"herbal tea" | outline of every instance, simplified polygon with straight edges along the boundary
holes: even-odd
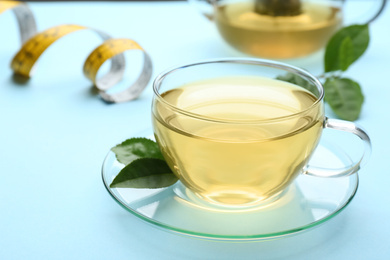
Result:
[[[226,77],[194,82],[166,92],[161,95],[165,101],[176,107],[186,111],[186,113],[180,113],[160,101],[154,100],[153,122],[156,139],[168,164],[184,185],[204,199],[212,203],[228,205],[252,205],[264,200],[286,188],[306,164],[312,151],[317,145],[322,128],[323,116],[322,102],[314,104],[317,99],[314,95],[302,88],[286,82],[267,78],[255,77]],[[303,112],[298,115],[290,116],[299,112]]]
[[[219,30],[224,39],[234,47],[243,52],[262,57],[273,58],[292,58],[306,55],[318,50],[323,47],[332,35],[341,25],[342,21],[340,9],[323,4],[302,2],[301,14],[293,16],[273,16],[260,14],[255,11],[254,3],[249,2],[244,2],[219,6],[216,11],[216,22]]]

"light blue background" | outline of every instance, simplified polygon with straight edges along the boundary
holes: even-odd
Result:
[[[100,170],[104,157],[111,147],[150,126],[151,82],[138,100],[121,104],[108,105],[90,91],[91,84],[82,74],[82,64],[90,52],[101,42],[91,31],[77,32],[58,41],[44,53],[39,62],[35,75],[24,86],[14,82],[9,64],[20,45],[16,21],[11,11],[0,15],[0,238],[0,259],[319,259],[389,259],[390,206],[389,140],[390,52],[390,10],[388,6],[384,14],[370,27],[372,38],[368,51],[349,71],[348,75],[361,83],[366,98],[361,117],[357,122],[365,127],[372,139],[373,153],[368,165],[360,172],[360,187],[352,203],[339,215],[321,227],[295,237],[267,242],[245,243],[224,243],[194,239],[162,231],[143,222],[119,207],[110,197],[102,184]],[[39,31],[64,23],[78,24],[97,28],[119,38],[124,37],[136,40],[153,57],[154,75],[171,66],[208,58],[232,56],[244,56],[226,45],[218,35],[215,26],[200,15],[185,2],[73,3],[35,3],[30,6],[36,17]],[[289,62],[318,74],[321,70],[322,52],[307,58]]]

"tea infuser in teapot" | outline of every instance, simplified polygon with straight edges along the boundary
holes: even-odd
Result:
[[[251,55],[265,58],[280,59],[296,58],[308,55],[321,49],[335,32],[343,25],[343,21],[346,17],[345,12],[346,0],[188,0],[197,6],[205,16],[216,23],[218,30],[225,41],[238,50]],[[380,0],[376,1],[359,1],[360,3],[365,2],[370,5],[377,5],[374,14],[368,14],[370,18],[363,20],[360,14],[358,24],[368,23],[377,18],[384,8],[387,0]]]

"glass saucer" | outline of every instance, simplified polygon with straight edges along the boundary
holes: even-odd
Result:
[[[152,189],[109,188],[110,183],[124,166],[116,160],[114,153],[110,151],[103,162],[102,171],[102,176],[105,187],[114,200],[130,213],[151,224],[166,231],[199,238],[227,241],[247,241],[266,240],[290,236],[314,228],[336,216],[350,203],[356,193],[358,186],[358,175],[356,174],[347,177],[333,178],[323,178],[300,175],[277,201],[248,210],[228,210],[205,207],[192,198],[180,182],[168,188]],[[350,159],[342,150],[325,142],[321,142],[309,163],[319,166],[344,166],[350,164]]]

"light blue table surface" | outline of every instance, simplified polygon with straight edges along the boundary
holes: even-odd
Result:
[[[10,61],[20,46],[16,21],[11,11],[0,15],[0,251],[0,259],[251,259],[390,259],[390,211],[389,132],[390,88],[388,79],[390,75],[390,7],[388,6],[383,15],[370,26],[372,36],[369,48],[363,57],[346,74],[361,83],[366,98],[361,116],[357,122],[365,128],[372,138],[373,152],[369,162],[360,172],[360,185],[356,197],[343,212],[322,226],[296,236],[279,240],[247,243],[226,243],[191,238],[162,231],[133,216],[115,203],[104,188],[101,178],[101,167],[104,157],[112,146],[150,127],[150,109],[152,96],[151,81],[137,101],[108,105],[90,91],[91,83],[82,75],[82,64],[89,53],[100,43],[100,39],[90,31],[77,32],[58,41],[41,57],[35,74],[25,85],[13,82]],[[71,2],[67,3],[31,3],[30,7],[35,15],[39,31],[61,24],[78,24],[97,28],[119,38],[124,37],[136,40],[152,57],[154,68],[153,77],[163,70],[176,65],[208,58],[245,56],[230,48],[219,36],[214,25],[201,16],[187,2],[137,2],[121,3],[109,2],[93,3]],[[322,52],[310,57],[289,62],[318,74],[322,68]]]

